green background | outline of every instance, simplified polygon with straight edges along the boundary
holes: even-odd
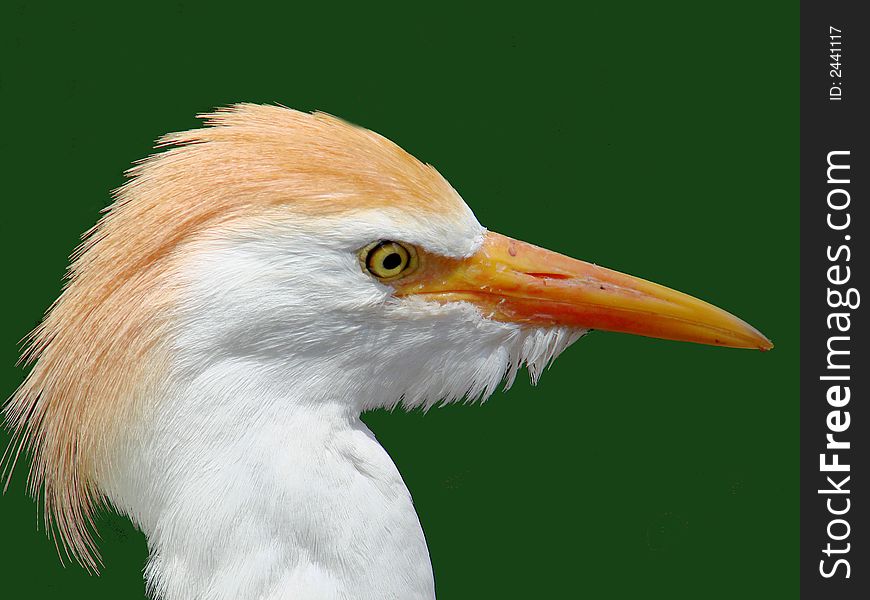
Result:
[[[425,414],[373,413],[365,419],[394,458],[415,499],[429,544],[440,599],[525,597],[796,598],[798,582],[798,8],[796,2],[658,3],[498,6],[486,10],[432,3],[388,7],[268,6],[252,2],[199,6],[186,2],[105,7],[4,1],[0,10],[3,304],[0,322],[0,391],[9,395],[21,380],[16,345],[58,293],[68,254],[105,205],[130,162],[150,153],[153,139],[166,132],[198,126],[194,114],[236,101],[277,102],[304,110],[323,110],[378,131],[441,170],[488,228],[672,286],[715,303],[755,324],[778,344],[770,353],[729,350],[595,332],[569,349],[534,389],[523,376],[509,393],[498,393],[483,406],[452,406]],[[123,519],[108,515],[99,521],[106,567],[101,577],[89,577],[77,566],[61,568],[53,544],[37,531],[38,511],[26,494],[22,468],[0,501],[0,579],[4,597],[140,598],[145,538]]]

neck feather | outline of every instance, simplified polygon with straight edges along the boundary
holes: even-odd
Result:
[[[150,555],[145,577],[155,597],[168,600],[191,598],[227,599],[280,598],[434,598],[434,584],[424,536],[408,492],[396,467],[336,385],[302,386],[289,391],[243,361],[207,369],[185,385],[173,385],[171,395],[146,418],[123,455],[130,457],[129,464],[118,465],[103,484],[115,505],[129,513],[147,535]],[[284,374],[281,381],[305,381]]]

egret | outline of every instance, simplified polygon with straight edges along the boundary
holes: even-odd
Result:
[[[145,570],[147,592],[158,599],[432,599],[436,592],[425,538],[408,491],[390,457],[360,419],[361,412],[382,407],[427,408],[464,399],[486,399],[504,381],[508,387],[524,364],[534,380],[565,348],[592,329],[741,348],[770,349],[771,341],[739,318],[686,294],[487,231],[444,177],[385,138],[323,113],[302,113],[284,107],[239,104],[206,115],[205,127],[161,137],[158,153],[135,165],[109,208],[72,256],[65,289],[27,340],[21,359],[32,368],[3,411],[13,439],[3,459],[9,473],[22,453],[32,455],[28,491],[44,500],[46,530],[53,533],[63,556],[95,572],[102,564],[92,533],[95,510],[105,504],[128,516],[147,538],[149,556]]]

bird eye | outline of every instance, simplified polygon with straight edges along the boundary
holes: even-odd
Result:
[[[360,261],[365,271],[373,275],[382,281],[389,281],[410,273],[417,265],[417,257],[416,250],[411,246],[392,241],[381,240],[368,245],[359,252]]]

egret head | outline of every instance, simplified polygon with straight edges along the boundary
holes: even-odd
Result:
[[[30,339],[24,358],[34,367],[5,410],[15,437],[6,459],[13,462],[23,448],[34,452],[31,487],[45,492],[47,519],[74,556],[95,567],[94,549],[84,525],[139,431],[138,425],[156,410],[175,411],[169,387],[196,381],[208,388],[217,369],[242,373],[235,386],[259,386],[258,405],[237,406],[240,432],[272,397],[270,409],[279,410],[282,388],[302,388],[311,407],[340,398],[350,413],[381,406],[429,407],[437,403],[486,397],[525,364],[535,380],[545,365],[591,328],[727,346],[766,349],[772,346],[757,330],[722,310],[673,290],[573,259],[486,230],[458,194],[433,168],[420,162],[383,137],[323,114],[304,114],[281,107],[239,105],[207,116],[207,127],[165,137],[160,144],[170,148],[138,164],[110,208],[73,257],[68,286]],[[214,395],[230,405],[244,394]],[[201,415],[177,415],[195,425]]]

